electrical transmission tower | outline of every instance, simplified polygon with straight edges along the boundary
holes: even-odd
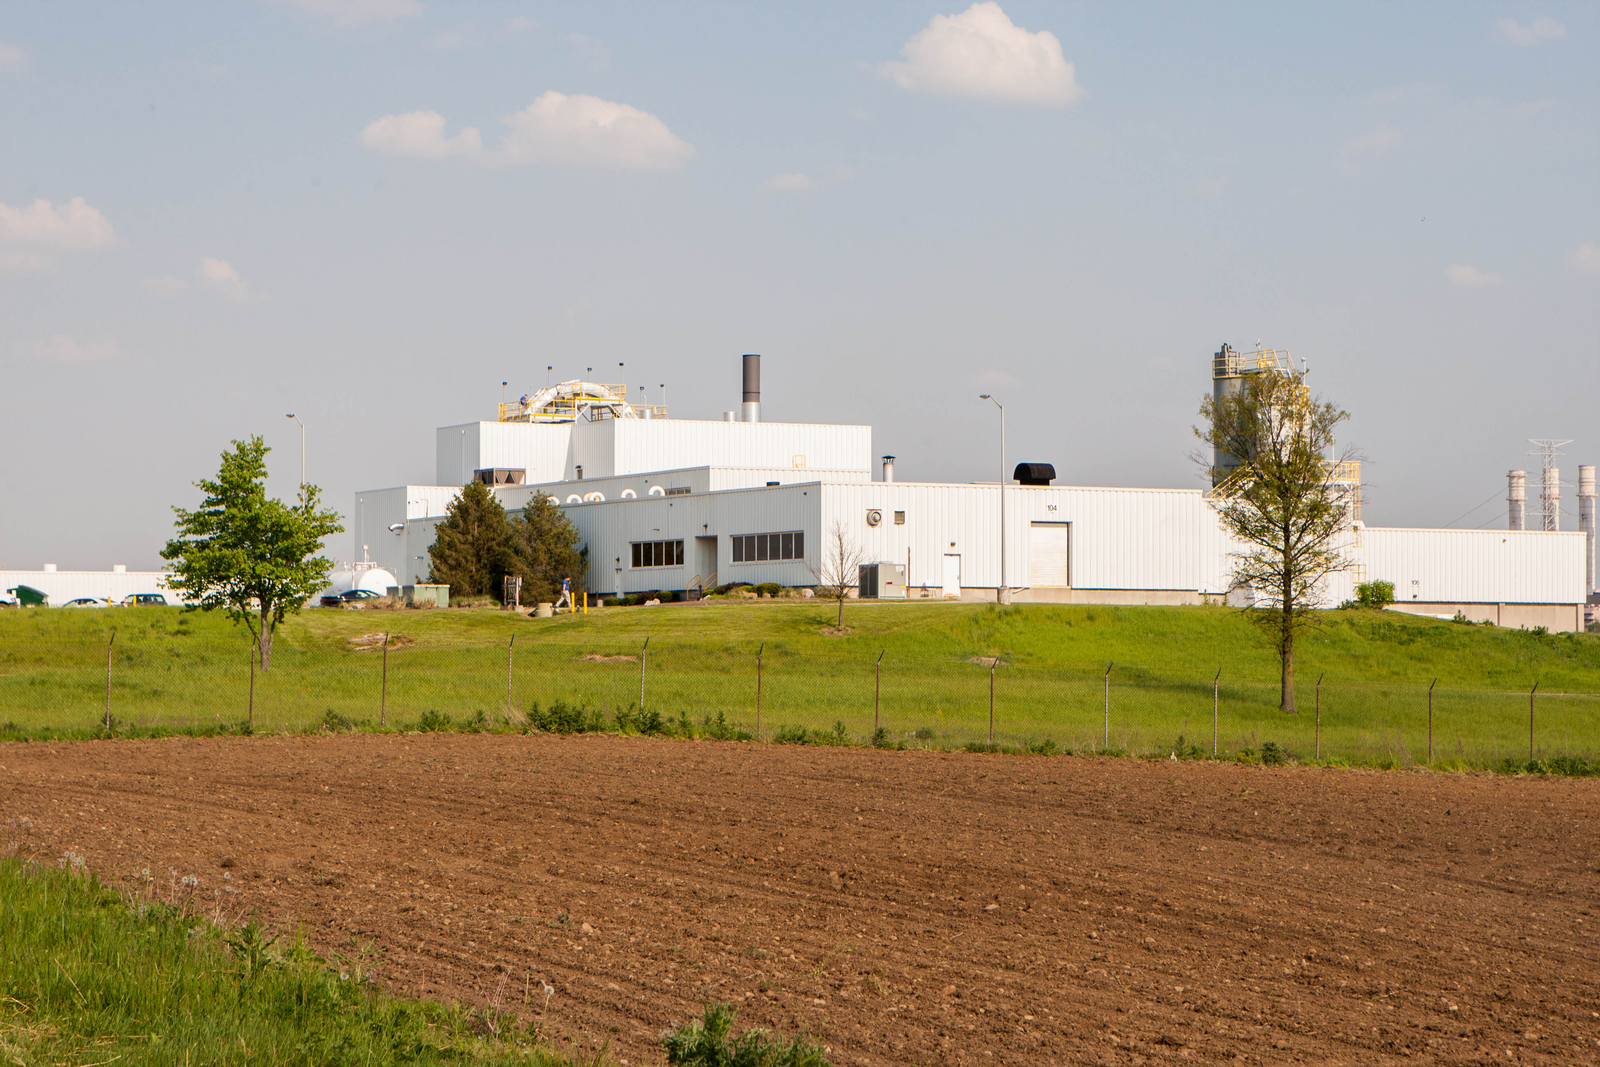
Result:
[[[1572,440],[1528,439],[1536,447],[1524,454],[1541,456],[1542,460],[1542,479],[1540,497],[1542,509],[1542,530],[1552,532],[1560,530],[1560,479],[1555,457],[1567,454],[1560,448]]]

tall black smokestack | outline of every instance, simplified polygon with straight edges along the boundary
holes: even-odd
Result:
[[[744,354],[742,358],[743,368],[743,389],[742,422],[760,422],[760,364],[761,356],[757,354]]]

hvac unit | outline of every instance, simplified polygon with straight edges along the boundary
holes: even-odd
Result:
[[[859,565],[858,596],[862,598],[893,599],[904,599],[906,595],[905,588],[905,564],[889,561],[880,561]]]

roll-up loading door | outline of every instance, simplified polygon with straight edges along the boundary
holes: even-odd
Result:
[[[1070,587],[1069,556],[1070,532],[1071,524],[1066,522],[1031,522],[1030,529],[1028,581],[1033,588]]]

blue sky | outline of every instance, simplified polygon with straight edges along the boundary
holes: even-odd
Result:
[[[1440,526],[1497,495],[1533,437],[1574,438],[1566,471],[1600,459],[1600,184],[1597,180],[1600,9],[1590,4],[852,4],[824,5],[440,3],[411,0],[245,0],[224,4],[12,4],[0,9],[0,307],[0,566],[155,566],[171,517],[231,438],[264,433],[279,493],[299,476],[298,412],[309,426],[309,476],[344,510],[356,489],[432,480],[434,426],[492,416],[499,394],[585,373],[666,394],[675,416],[713,418],[738,403],[738,354],[763,352],[767,419],[872,422],[876,450],[897,454],[902,480],[992,480],[997,464],[991,390],[1007,403],[1011,459],[1052,461],[1067,484],[1197,486],[1190,431],[1218,344],[1279,346],[1310,360],[1315,388],[1353,413],[1346,439],[1368,453],[1368,522]],[[1491,501],[1457,524],[1500,523],[1504,507]]]

